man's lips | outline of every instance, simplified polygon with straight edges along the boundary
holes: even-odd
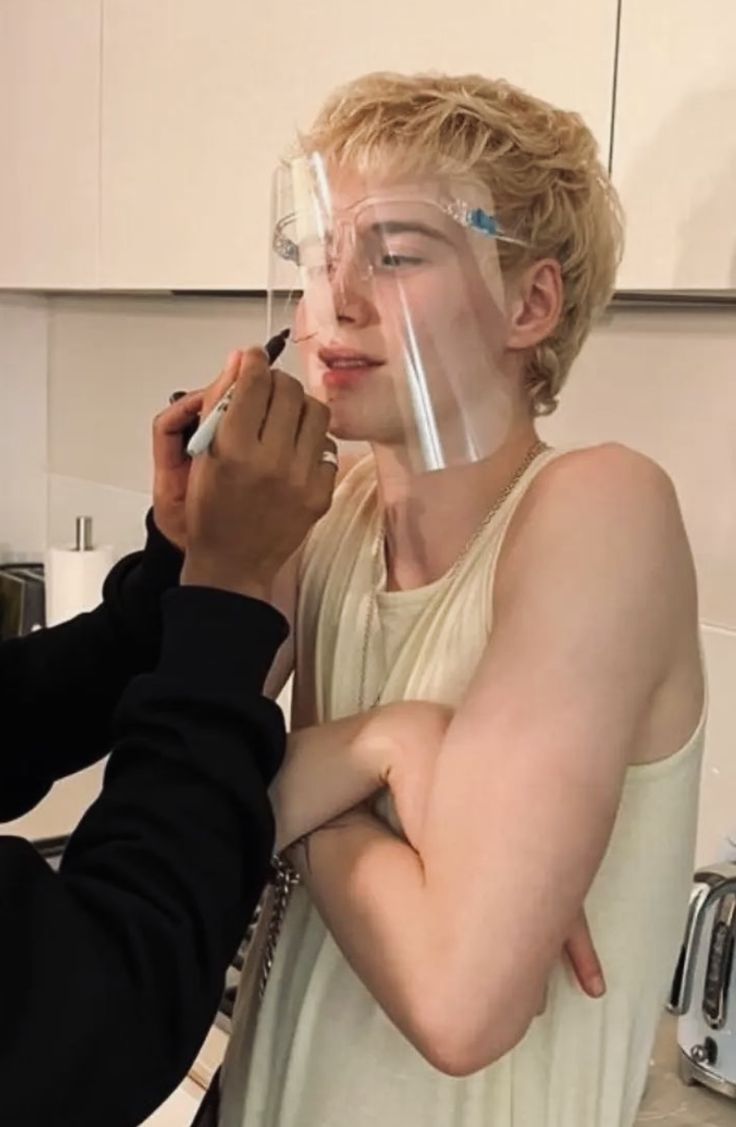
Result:
[[[321,348],[318,353],[318,357],[325,369],[323,377],[323,383],[327,388],[338,389],[343,389],[354,385],[356,381],[366,376],[371,371],[383,365],[384,361],[369,354],[346,348]]]
[[[318,358],[327,369],[333,371],[352,371],[378,367],[382,365],[384,361],[369,354],[345,348],[321,348],[318,352]]]

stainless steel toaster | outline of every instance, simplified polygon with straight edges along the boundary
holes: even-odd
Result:
[[[45,625],[45,607],[44,566],[40,563],[6,564],[0,566],[0,640],[25,635]]]
[[[700,869],[695,875],[689,906],[685,935],[674,979],[668,1009],[678,1016],[677,1032],[680,1076],[688,1084],[699,1083],[736,1100],[736,970],[734,955],[736,944],[736,861],[725,861]]]

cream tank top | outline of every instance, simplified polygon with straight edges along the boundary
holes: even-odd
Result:
[[[585,998],[561,963],[552,976],[545,1013],[535,1019],[521,1043],[504,1058],[469,1078],[450,1078],[431,1067],[391,1023],[343,957],[302,886],[292,894],[266,991],[253,1027],[240,1002],[224,1072],[220,1118],[221,1127],[631,1127],[644,1089],[655,1031],[662,1012],[683,931],[692,873],[704,718],[686,745],[667,760],[629,768],[611,842],[586,902],[588,919],[607,979],[608,993],[601,1001]],[[331,510],[314,531],[305,554],[296,626],[297,678],[294,695],[296,727],[357,712],[363,631],[374,574],[373,552],[378,526],[374,464],[370,457],[354,468],[337,491]],[[457,705],[477,665],[491,629],[491,592],[495,566],[509,521],[530,482],[556,454],[548,450],[536,460],[476,541],[457,572],[419,590],[378,594],[381,626],[368,653],[368,703],[390,669],[381,700],[424,699]],[[397,829],[386,803],[385,819]]]

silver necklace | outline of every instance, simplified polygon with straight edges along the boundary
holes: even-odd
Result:
[[[477,541],[531,465],[541,453],[548,449],[547,444],[540,440],[536,440],[529,449],[518,467],[492,506],[463,547],[459,555],[443,578],[445,584],[450,584]],[[358,713],[366,711],[365,703],[368,654],[373,625],[377,610],[377,593],[380,576],[380,566],[381,554],[385,541],[385,520],[379,520],[377,532],[372,548],[372,576],[365,619],[361,655],[361,667],[358,702]],[[375,708],[380,702],[386,687],[389,674],[387,673],[370,707]]]

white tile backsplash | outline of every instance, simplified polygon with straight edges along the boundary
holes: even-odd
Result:
[[[73,543],[75,532],[75,520],[77,516],[91,516],[93,523],[93,541],[95,546],[112,544],[116,558],[142,547],[145,537],[145,515],[151,503],[150,493],[134,491],[94,481],[55,474],[48,474],[48,536],[50,544],[62,546]]]
[[[622,442],[651,456],[667,470],[675,483],[698,569],[701,617],[711,624],[736,629],[736,308],[719,311],[662,311],[622,309],[608,315],[589,338],[562,394],[558,411],[543,423],[544,435],[557,445],[572,446],[610,441]]]
[[[160,296],[133,296],[55,297],[51,303],[49,347],[49,464],[51,473],[103,483],[135,492],[151,491],[151,426],[155,415],[166,406],[171,392],[204,387],[216,378],[230,350],[263,342],[266,318],[264,302],[251,298],[192,298]]]
[[[736,632],[706,627],[703,631],[703,644],[708,682],[709,708],[703,772],[701,782],[699,830],[697,845],[697,860],[699,865],[712,862],[720,856],[724,837],[736,830],[736,706]]]
[[[47,396],[47,330],[48,304],[45,298],[7,294],[0,296],[0,404],[2,409],[0,451],[0,561],[40,559],[46,536]]]

